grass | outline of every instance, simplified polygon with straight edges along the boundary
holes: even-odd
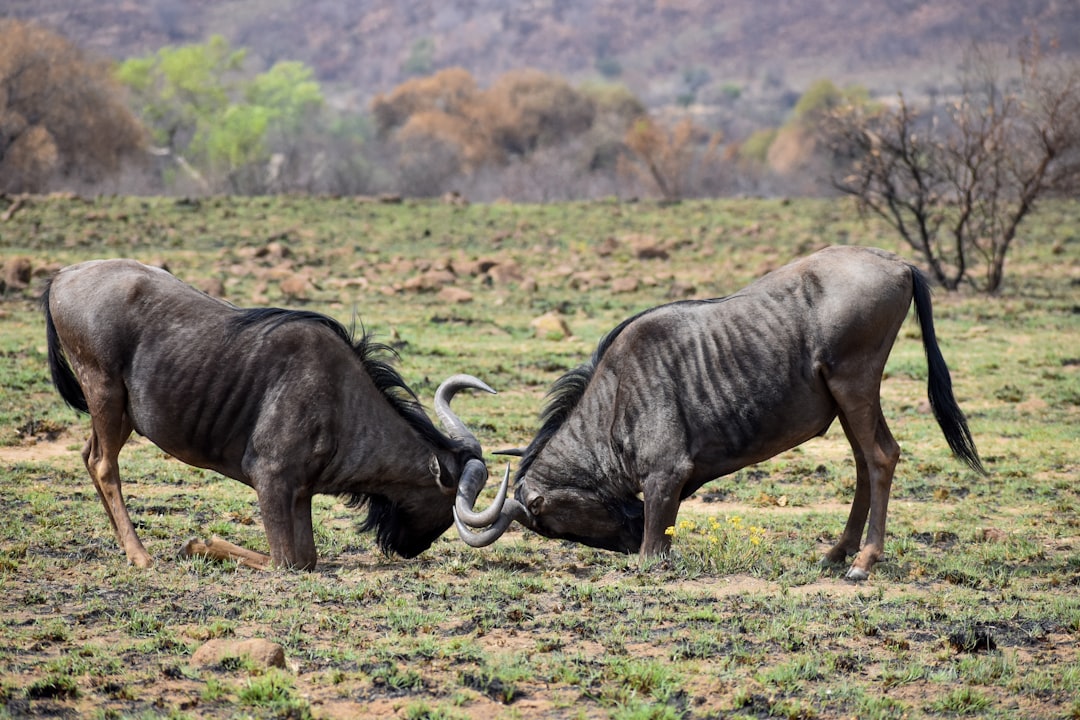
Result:
[[[146,572],[127,567],[78,455],[88,426],[59,400],[49,383],[34,292],[7,289],[0,310],[0,597],[0,717],[34,715],[110,717],[607,717],[612,718],[807,717],[1080,717],[1080,597],[1080,494],[1076,448],[1080,392],[1080,293],[1076,264],[1080,205],[1061,203],[1036,216],[1010,259],[1008,285],[1001,297],[935,295],[938,336],[990,476],[977,476],[952,459],[925,405],[925,365],[913,322],[904,325],[881,388],[886,416],[904,450],[892,494],[885,560],[858,586],[818,560],[842,530],[854,485],[850,452],[838,428],[794,451],[708,484],[684,506],[673,527],[673,558],[652,563],[512,531],[490,549],[470,550],[449,533],[414,561],[382,557],[344,504],[320,497],[315,505],[320,564],[315,573],[265,572],[175,556],[186,538],[216,534],[265,553],[266,543],[253,493],[241,484],[177,463],[144,441],[133,441],[120,457],[129,509],[157,565]],[[126,255],[162,263],[189,282],[220,281],[228,298],[241,305],[284,304],[325,311],[348,323],[354,315],[402,354],[397,367],[427,404],[441,377],[465,370],[499,389],[497,397],[462,397],[455,405],[489,450],[524,445],[535,430],[545,391],[559,374],[585,359],[603,334],[625,316],[688,290],[701,297],[725,294],[794,257],[838,239],[899,249],[889,234],[857,221],[843,202],[730,200],[659,207],[645,203],[453,206],[425,202],[386,207],[343,198],[79,199],[34,199],[0,227],[0,259],[27,256],[41,270],[93,257]],[[191,654],[208,639],[253,637],[281,643],[290,667],[270,670],[247,663],[194,667]],[[459,274],[455,284],[473,294],[472,303],[454,304],[404,286],[430,268],[480,260],[516,265],[517,278]],[[535,337],[529,321],[556,308],[572,330],[570,338]],[[306,297],[285,296],[280,279],[298,271],[310,275]],[[640,260],[633,249],[638,242],[667,247],[668,260]],[[628,275],[642,279],[634,293],[612,293],[610,279]]]

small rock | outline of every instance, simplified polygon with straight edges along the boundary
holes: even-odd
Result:
[[[292,253],[290,249],[282,243],[278,241],[272,241],[267,243],[264,247],[258,249],[255,253],[255,257],[260,258],[268,258],[277,260],[281,260],[286,258],[291,257]]]
[[[681,299],[691,297],[696,293],[696,288],[693,284],[679,281],[674,281],[667,294],[667,297],[673,299]]]
[[[16,257],[8,260],[4,267],[4,273],[3,280],[9,290],[22,290],[27,288],[30,284],[32,273],[32,265],[30,259],[23,257]]]
[[[253,662],[263,667],[286,668],[286,661],[284,651],[281,645],[262,639],[256,638],[245,640],[237,640],[215,639],[209,641],[196,650],[191,659],[191,664],[204,667],[218,665],[227,658],[241,658],[248,657]]]
[[[543,339],[554,340],[560,340],[571,336],[570,330],[564,319],[556,312],[552,311],[545,314],[534,319],[530,324],[534,331],[536,337]]]
[[[450,270],[432,269],[417,275],[412,276],[405,281],[403,286],[405,290],[423,292],[431,292],[439,290],[456,281],[456,276]]]
[[[637,279],[632,277],[621,277],[612,281],[611,286],[611,291],[616,294],[621,293],[629,293],[637,291],[639,287],[639,283]]]
[[[472,293],[464,289],[453,286],[445,286],[437,294],[437,299],[443,302],[450,303],[465,303],[472,302],[474,297]]]
[[[658,246],[646,246],[642,247],[639,247],[636,252],[636,258],[644,260],[666,260],[670,257],[668,251],[662,247]]]
[[[511,282],[519,282],[524,278],[519,264],[515,261],[509,260],[493,266],[488,270],[488,275],[496,285],[505,285]]]
[[[220,278],[208,277],[195,279],[191,284],[208,295],[218,298],[223,298],[225,295],[225,288],[224,283]]]
[[[670,257],[668,250],[664,243],[650,235],[631,235],[622,239],[633,247],[636,258],[643,260],[666,260]]]
[[[595,250],[596,254],[600,257],[608,257],[614,253],[619,246],[618,240],[612,236],[608,236],[598,244]]]
[[[482,261],[478,260],[454,260],[451,268],[457,275],[465,277],[475,277],[486,271],[482,269]]]
[[[282,279],[279,284],[279,288],[284,295],[291,299],[306,300],[309,296],[309,292],[311,288],[311,282],[307,276],[299,273],[293,273]]]

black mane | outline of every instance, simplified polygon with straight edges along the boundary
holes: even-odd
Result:
[[[237,330],[256,327],[267,334],[288,323],[303,322],[319,324],[329,329],[352,349],[378,390],[418,435],[434,448],[454,451],[462,449],[463,445],[442,433],[429,419],[416,395],[390,363],[399,356],[393,348],[374,341],[361,325],[358,340],[354,329],[349,329],[334,319],[317,312],[276,308],[243,309],[234,322]],[[374,530],[378,547],[387,554],[393,552],[406,557],[413,557],[431,544],[416,548],[416,539],[401,531],[405,522],[399,507],[382,495],[363,493],[348,493],[342,497],[350,507],[367,509],[367,515],[360,525],[360,532]]]
[[[541,414],[541,428],[524,452],[516,478],[524,477],[532,463],[576,408],[592,378],[596,368],[609,348],[620,334],[632,323],[644,316],[659,310],[679,305],[691,305],[722,302],[727,297],[713,299],[676,301],[644,310],[624,320],[602,338],[590,360],[567,372],[556,381],[547,395],[548,401]]]

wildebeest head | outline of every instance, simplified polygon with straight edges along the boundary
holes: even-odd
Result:
[[[610,343],[624,327],[624,322],[602,341],[591,361],[565,374],[553,386],[542,419],[541,429],[527,448],[501,453],[523,457],[515,479],[515,497],[506,499],[509,474],[508,468],[496,500],[485,512],[477,513],[472,508],[482,487],[462,481],[454,510],[459,532],[465,542],[477,548],[493,543],[514,520],[545,537],[570,540],[598,548],[627,553],[639,552],[644,530],[644,504],[637,491],[619,478],[623,474],[607,466],[611,456],[596,452],[597,448],[573,442],[574,429],[565,427],[593,377],[595,367]]]
[[[440,433],[429,420],[406,387],[400,384],[408,394],[386,393],[422,437],[435,449],[428,462],[429,484],[409,488],[393,497],[379,493],[354,494],[347,499],[350,506],[367,509],[367,515],[360,526],[360,532],[374,531],[378,547],[388,554],[394,553],[406,558],[415,557],[431,546],[453,523],[450,496],[457,492],[459,483],[484,485],[488,476],[480,444],[474,435],[451,409],[450,402],[457,392],[468,387],[494,393],[485,383],[470,375],[460,374],[447,378],[435,393],[435,411],[445,431]],[[397,386],[396,374],[387,373],[387,382]],[[374,378],[379,382],[379,372],[371,372]],[[373,369],[369,360],[369,373]]]
[[[545,537],[574,541],[593,547],[624,553],[637,553],[641,545],[643,534],[644,503],[636,494],[628,494],[614,497],[585,482],[575,486],[549,484],[537,477],[523,479],[516,483],[515,500],[526,510],[522,523]]]

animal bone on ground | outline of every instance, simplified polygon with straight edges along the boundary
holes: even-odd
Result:
[[[272,562],[270,556],[243,548],[214,535],[210,540],[205,542],[195,538],[190,539],[181,549],[181,556],[186,557],[200,556],[220,561],[235,561],[242,565],[258,570],[266,570]]]

